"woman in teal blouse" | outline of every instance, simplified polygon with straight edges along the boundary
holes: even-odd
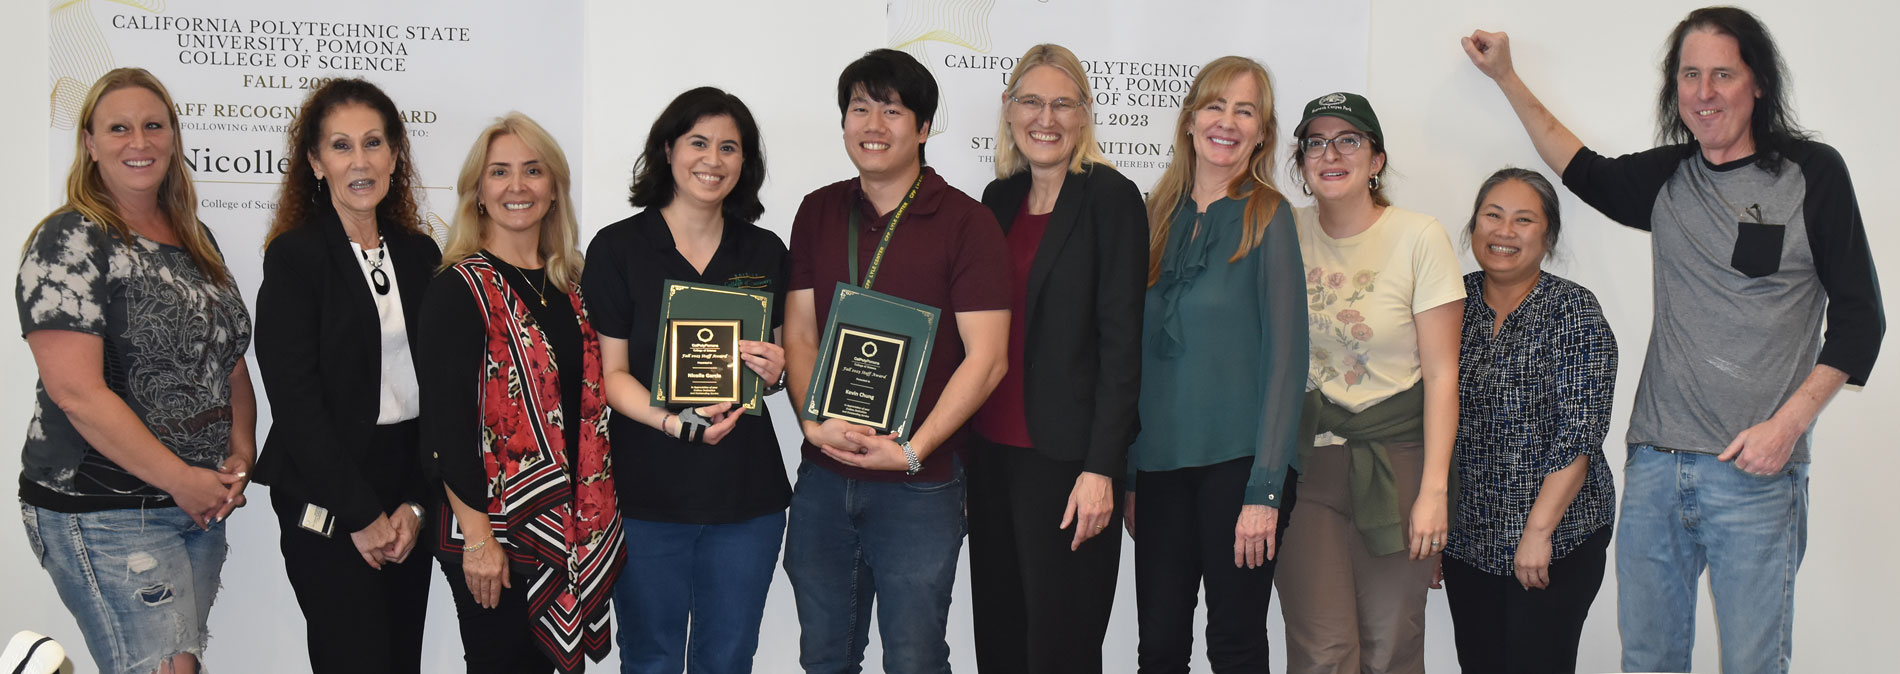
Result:
[[[1179,153],[1149,197],[1150,271],[1144,314],[1140,403],[1141,431],[1130,452],[1130,480],[1125,523],[1135,540],[1140,672],[1186,672],[1192,648],[1192,625],[1201,583],[1208,597],[1207,656],[1214,672],[1267,671],[1266,623],[1276,550],[1295,499],[1294,461],[1307,357],[1302,264],[1289,208],[1270,179],[1277,133],[1270,76],[1251,59],[1229,56],[1210,62],[1195,79],[1178,120],[1175,143]]]

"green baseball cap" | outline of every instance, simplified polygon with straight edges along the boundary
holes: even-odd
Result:
[[[1296,138],[1304,137],[1307,126],[1316,118],[1329,116],[1344,120],[1382,146],[1384,142],[1382,130],[1376,114],[1365,97],[1355,93],[1335,92],[1314,99],[1305,106],[1302,117],[1295,131]]]

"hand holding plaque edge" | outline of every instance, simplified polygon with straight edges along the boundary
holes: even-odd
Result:
[[[740,340],[739,345],[741,359],[751,371],[755,373],[768,384],[778,381],[780,374],[786,367],[785,350],[780,346],[770,342],[750,340]]]

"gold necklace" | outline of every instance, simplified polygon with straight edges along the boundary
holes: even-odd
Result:
[[[533,281],[518,267],[503,261],[503,265],[516,271],[518,276],[521,277],[531,290],[535,290],[538,299],[542,307],[547,306],[544,292],[546,283],[546,275],[544,274],[539,289],[536,288]]]

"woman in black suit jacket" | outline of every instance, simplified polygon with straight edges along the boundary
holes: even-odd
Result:
[[[1110,615],[1120,560],[1119,510],[1127,450],[1137,431],[1141,325],[1147,261],[1147,232],[1141,193],[1098,152],[1087,107],[1091,95],[1079,61],[1064,47],[1039,44],[1019,59],[1003,98],[996,163],[999,179],[987,186],[982,200],[1006,230],[1012,259],[1013,300],[1008,373],[973,420],[981,439],[968,471],[974,621],[978,667],[985,672],[1101,672],[1101,645]]]
[[[419,410],[413,354],[422,296],[442,254],[419,220],[411,189],[415,182],[403,120],[388,96],[364,80],[335,80],[312,92],[290,130],[289,165],[266,246],[263,283],[257,297],[256,352],[274,419],[257,470],[257,481],[271,486],[271,502],[280,519],[281,546],[289,578],[306,619],[310,661],[315,672],[418,672],[429,581],[427,554],[410,556],[422,527],[424,488],[416,420]]]

